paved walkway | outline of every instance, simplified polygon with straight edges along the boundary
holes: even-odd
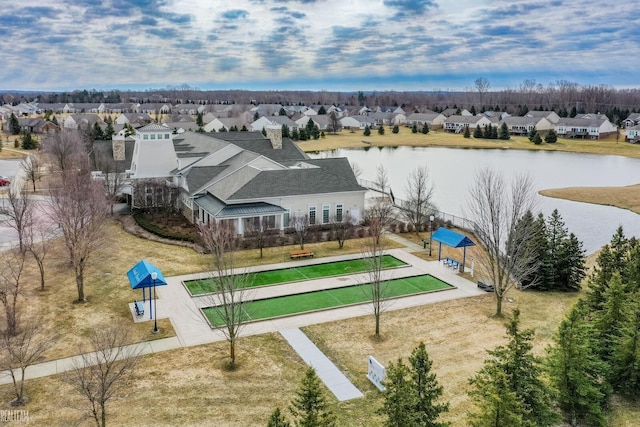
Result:
[[[183,281],[206,277],[206,273],[165,278],[168,285],[157,288],[158,298],[154,307],[157,311],[158,318],[169,318],[176,333],[176,337],[137,344],[143,354],[145,354],[226,340],[222,331],[213,329],[205,322],[201,309],[212,305],[215,301],[211,295],[191,297],[184,286]],[[419,246],[407,241],[408,249],[394,249],[387,252],[411,265],[383,271],[383,279],[393,279],[423,274],[430,274],[455,287],[451,289],[395,299],[389,304],[387,311],[396,310],[454,299],[485,294],[475,284],[461,277],[438,261],[426,261],[412,255],[408,251],[424,250]],[[314,324],[372,314],[370,304],[355,305],[250,323],[243,326],[242,336],[247,336],[275,332],[286,331]],[[266,298],[359,284],[368,282],[367,273],[345,276],[317,279],[294,283],[256,288],[247,291],[251,299]],[[67,371],[80,356],[76,356],[31,366],[27,371],[27,379],[57,374]],[[257,271],[315,264],[347,259],[361,258],[361,253],[335,257],[290,261],[271,265],[251,267],[248,271]],[[325,383],[339,399],[348,387],[340,380],[336,380],[337,389],[331,388],[337,373],[329,373]],[[145,308],[145,316],[137,319],[131,302],[130,309],[135,322],[143,321],[150,322],[148,302]],[[0,384],[11,382],[10,376],[5,372],[0,372]],[[132,299],[142,299],[132,295]],[[306,361],[305,356],[300,356]]]
[[[360,398],[364,396],[362,392],[355,387],[348,379],[317,347],[299,328],[280,330],[281,334],[306,363],[314,368],[318,376],[327,386],[340,402],[356,398]]]

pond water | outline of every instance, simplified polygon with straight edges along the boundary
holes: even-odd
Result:
[[[501,149],[463,149],[432,147],[373,147],[369,149],[342,149],[309,154],[312,158],[329,157],[346,157],[352,162],[357,163],[362,171],[360,178],[375,181],[377,165],[383,164],[388,172],[391,187],[396,197],[405,198],[405,189],[408,175],[413,169],[426,165],[434,188],[435,203],[441,211],[465,218],[466,200],[475,175],[480,169],[487,167],[501,171],[507,180],[519,173],[527,173],[532,176],[535,190],[554,188],[584,186],[622,186],[640,183],[640,160],[617,156],[606,156],[557,152]],[[640,216],[629,211],[616,208],[549,198],[538,195],[536,208],[546,216],[557,208],[570,232],[574,233],[584,244],[584,248],[589,254],[609,242],[617,227],[622,225],[627,236],[640,236]]]

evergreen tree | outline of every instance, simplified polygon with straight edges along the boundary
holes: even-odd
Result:
[[[392,133],[397,134],[399,133],[399,127],[398,125],[394,125],[392,129]]]
[[[572,426],[577,426],[579,422],[591,425],[602,426],[606,425],[605,408],[610,392],[610,386],[604,379],[606,372],[606,365],[598,359],[593,350],[592,330],[584,320],[585,312],[585,305],[579,301],[570,311],[560,325],[554,339],[554,344],[549,350],[549,371],[552,382],[559,391],[558,401],[567,421]]]
[[[297,141],[299,138],[299,134],[297,128],[294,128],[292,132],[291,133],[291,139],[295,141]]]
[[[98,123],[97,122],[93,124],[92,139],[95,140],[105,140],[105,137],[103,133],[102,129]]]
[[[560,271],[558,276],[559,282],[556,289],[566,291],[580,291],[583,279],[586,277],[585,254],[582,242],[578,240],[574,233],[569,233],[569,236],[561,244],[558,254],[560,261],[558,265]]]
[[[490,134],[489,138],[492,139],[498,139],[498,129],[497,125],[495,126],[491,126],[491,125],[489,126]]]
[[[279,116],[287,116],[286,110],[282,107],[281,107],[279,111]]]
[[[418,125],[414,122],[412,126],[412,133],[415,134],[418,132],[417,126]]]
[[[482,133],[482,137],[486,139],[490,139],[492,134],[492,125],[490,124],[484,126],[484,129]]]
[[[472,106],[469,112],[474,116],[476,115],[476,111],[475,106]]]
[[[399,358],[396,364],[390,363],[386,370],[386,379],[382,382],[386,389],[384,396],[384,402],[378,413],[386,416],[384,427],[406,427],[417,426],[417,420],[413,411],[417,401],[416,396],[409,380],[409,370]]]
[[[19,135],[21,131],[20,126],[18,119],[13,112],[11,115],[9,121],[9,128],[11,135]]]
[[[319,139],[320,135],[320,131],[318,126],[316,125],[318,124],[314,124],[313,129],[312,127],[311,135],[313,138],[314,139]]]
[[[196,118],[196,122],[195,122],[198,127],[204,127],[203,116],[201,112],[198,112]]]
[[[533,330],[521,330],[519,317],[520,313],[516,308],[506,326],[508,342],[506,346],[500,346],[488,352],[491,358],[486,360],[483,369],[470,381],[477,386],[476,392],[479,388],[486,387],[480,395],[487,395],[489,389],[498,391],[506,386],[507,391],[501,391],[506,395],[512,393],[517,403],[515,408],[519,412],[514,412],[515,418],[521,418],[521,426],[540,427],[554,425],[557,421],[557,416],[553,411],[551,403],[552,395],[550,388],[542,379],[541,361],[533,355],[532,348]]]
[[[532,257],[529,263],[524,270],[528,272],[521,280],[521,288],[527,288],[533,286],[539,286],[544,287],[544,280],[543,265],[547,250],[547,243],[544,217],[541,212],[536,219],[530,211],[527,211],[516,225],[516,230],[532,230],[526,233],[517,231],[513,234],[516,236],[528,236],[523,241],[513,242],[517,245],[524,245],[528,247],[525,253],[537,254]]]
[[[479,125],[476,125],[476,127],[473,134],[474,138],[478,139],[483,138],[483,133]]]
[[[289,138],[290,136],[290,132],[289,127],[285,124],[283,124],[281,130],[283,139],[284,138]]]
[[[621,325],[620,332],[621,336],[613,354],[612,361],[612,366],[611,381],[615,389],[624,395],[634,398],[640,394],[640,302],[639,304],[636,293],[634,298],[626,301],[630,313],[626,317],[626,321]]]
[[[548,144],[556,143],[557,141],[557,134],[554,129],[550,129],[545,137],[545,142]]]
[[[258,112],[257,110],[254,114],[254,121],[258,120],[260,117]]]
[[[25,150],[29,150],[36,149],[37,147],[37,143],[30,132],[26,131],[25,130],[22,134],[21,141],[21,148]]]
[[[299,128],[299,138],[297,138],[301,141],[305,141],[309,139],[309,136],[307,131],[305,128],[301,128],[300,130]]]
[[[318,111],[318,115],[326,115],[327,113],[327,112],[324,106],[321,106]]]
[[[630,241],[625,236],[622,227],[618,227],[609,244],[604,246],[600,251],[596,260],[596,264],[590,277],[588,283],[588,292],[585,301],[591,310],[600,310],[605,299],[604,294],[609,285],[614,274],[617,273],[624,277],[626,263],[624,261],[627,257],[630,246]]]
[[[313,135],[313,129],[316,124],[315,123],[312,119],[309,118],[306,123],[305,128],[307,132],[308,135],[311,136]]]
[[[371,135],[371,131],[369,126],[366,126],[363,133],[364,136],[369,136]]]
[[[536,134],[537,134],[537,130],[535,126],[531,128],[528,133],[528,138],[530,142],[533,142],[534,139]]]
[[[538,132],[536,132],[533,138],[532,142],[536,145],[540,145],[542,143],[542,139]]]
[[[54,116],[51,121],[51,122],[57,126],[59,126],[59,124],[57,120],[56,116]]]
[[[425,122],[423,125],[421,132],[423,134],[428,134],[430,130],[428,125],[429,124]]]
[[[242,132],[248,132],[248,130],[246,126],[246,125],[243,124],[242,128],[239,130]]]
[[[610,364],[614,352],[620,343],[624,327],[628,319],[628,304],[631,300],[631,295],[627,294],[619,274],[615,273],[608,287],[604,293],[604,301],[601,310],[593,312],[593,327],[599,344],[595,348],[601,360],[606,363]]]
[[[385,130],[383,125],[380,125],[378,129],[378,133],[379,135],[383,135],[385,134]]]
[[[509,140],[510,138],[509,132],[507,124],[503,122],[501,126],[499,131],[498,138],[502,140]]]
[[[569,117],[573,118],[576,117],[577,113],[577,110],[575,106],[573,106],[569,114]]]
[[[413,388],[415,389],[416,399],[413,409],[415,414],[418,426],[441,427],[447,426],[449,423],[437,422],[441,414],[448,411],[449,407],[448,403],[437,403],[442,396],[443,392],[443,387],[438,383],[436,374],[432,372],[432,362],[429,358],[424,342],[420,342],[418,346],[414,349],[409,359],[411,367],[411,376]]]
[[[463,135],[464,138],[470,138],[470,135],[469,126],[465,126],[465,127]]]
[[[314,368],[309,367],[306,372],[296,396],[291,403],[290,410],[295,418],[295,426],[300,427],[330,427],[335,426],[335,417],[327,408],[326,399],[322,390],[319,378],[317,376]]]
[[[267,136],[266,129],[263,127],[261,132],[263,136],[267,137],[265,136]],[[230,130],[232,130],[231,128]]]
[[[113,126],[113,122],[112,120],[108,120],[107,123],[107,125],[104,132],[104,138],[108,140],[112,138],[112,137],[115,133]]]
[[[290,427],[290,424],[286,419],[282,413],[281,414],[280,408],[277,407],[271,415],[268,421],[267,427]]]
[[[474,387],[469,393],[469,395],[476,405],[478,411],[469,414],[469,424],[473,427],[521,427],[525,410],[522,404],[518,399],[514,392],[509,389],[507,375],[503,372],[494,368],[492,372],[488,372],[478,375],[470,382]]]

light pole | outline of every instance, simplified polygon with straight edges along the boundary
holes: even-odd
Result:
[[[429,251],[429,257],[433,256],[432,255],[432,235],[433,233],[432,224],[435,218],[434,215],[430,215],[429,219],[430,221],[430,227],[429,225],[430,230],[430,234]]]
[[[151,272],[151,277],[153,281],[153,289],[154,297],[152,301],[149,303],[153,302],[155,306],[154,309],[155,313],[154,322],[154,326],[153,333],[158,333],[159,331],[157,324],[157,302],[156,285],[155,285],[157,278],[157,272]]]

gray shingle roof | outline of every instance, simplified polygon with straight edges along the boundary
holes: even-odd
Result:
[[[187,181],[188,188],[192,191],[194,191],[200,188],[210,181],[216,176],[225,170],[227,166],[206,166],[202,167],[195,167],[190,169],[186,171],[184,175]]]

